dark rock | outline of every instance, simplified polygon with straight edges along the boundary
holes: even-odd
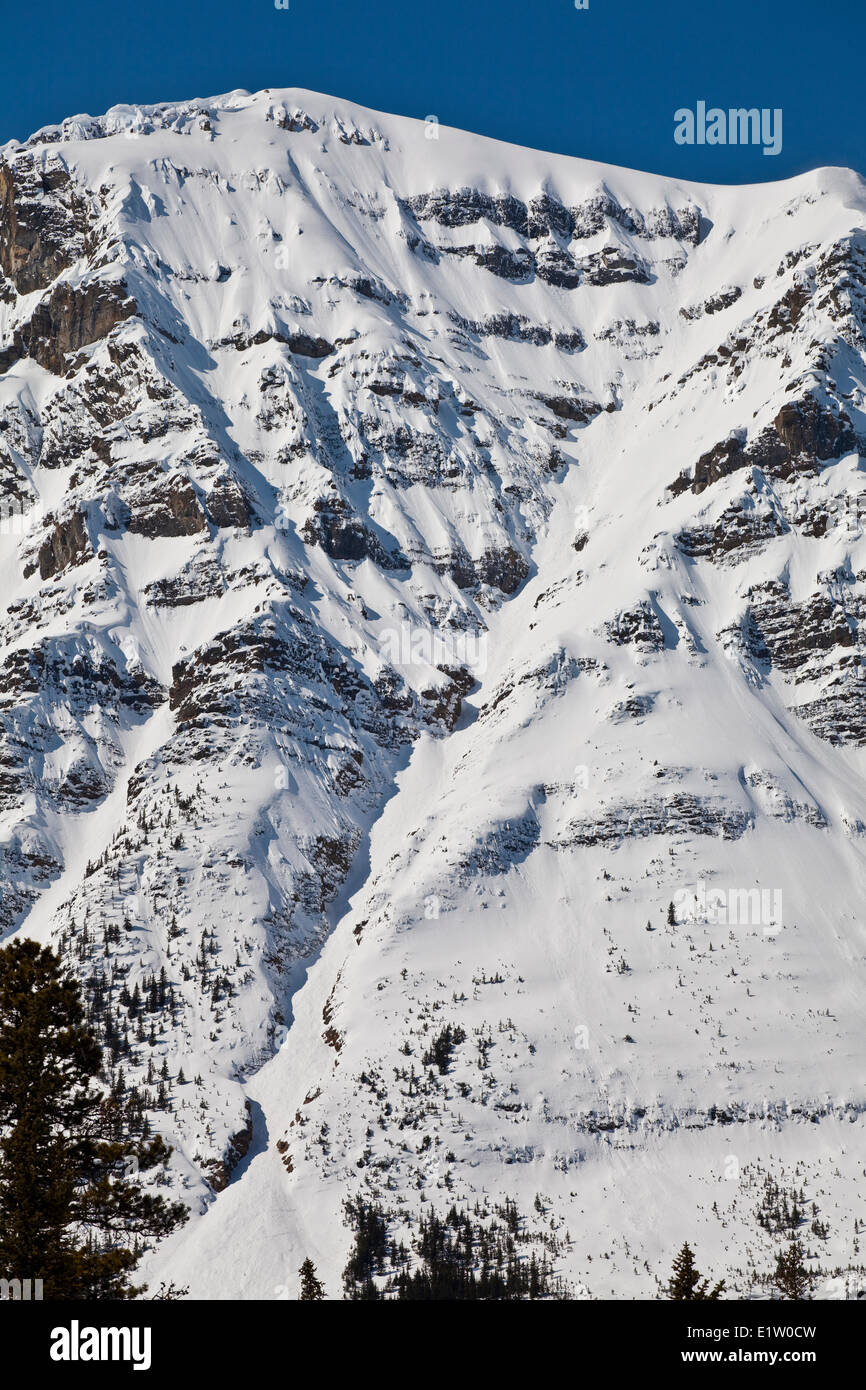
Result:
[[[246,1109],[246,1120],[243,1128],[228,1140],[222,1159],[213,1161],[207,1168],[210,1184],[214,1192],[222,1192],[229,1183],[233,1171],[248,1152],[253,1138],[253,1122],[251,1105],[248,1099],[245,1103]]]
[[[264,119],[272,121],[281,129],[293,132],[309,131],[315,133],[319,128],[318,123],[308,114],[299,109],[290,114],[283,106],[275,112],[269,109]]]
[[[748,466],[749,460],[744,447],[745,431],[738,431],[714,446],[699,458],[695,466],[692,490],[695,494],[699,494],[719,479]],[[678,486],[674,484],[671,490]]]
[[[751,499],[741,499],[729,505],[713,525],[684,529],[673,538],[679,549],[691,557],[706,557],[714,561],[725,555],[752,545],[758,545],[784,533],[789,529],[785,521],[773,508],[759,509],[752,504]]]
[[[464,696],[476,685],[476,679],[469,670],[464,667],[441,666],[438,668],[448,679],[443,685],[426,689],[421,691],[421,698],[426,707],[424,716],[426,723],[442,723],[449,731],[453,730],[461,715]]]
[[[553,332],[548,325],[533,323],[523,315],[507,311],[503,311],[480,320],[469,320],[452,313],[451,318],[463,331],[482,337],[494,337],[512,341],[529,342],[539,346],[546,346],[552,341],[560,349],[566,351],[581,351],[587,346],[579,329]]]
[[[602,412],[602,406],[597,402],[586,398],[562,395],[538,394],[535,398],[539,400],[559,418],[581,423],[586,423]]]
[[[756,630],[774,665],[798,681],[813,678],[820,673],[822,663],[815,659],[837,647],[855,649],[857,641],[857,624],[853,614],[837,599],[824,592],[818,592],[801,604],[793,604],[787,584],[782,581],[769,581],[748,591],[748,598]]]
[[[38,557],[38,565],[41,578],[45,581],[70,565],[82,564],[92,557],[93,553],[88,533],[86,519],[82,511],[76,511],[66,520],[58,522],[49,536],[45,539],[40,547]]]
[[[665,644],[664,633],[657,615],[651,603],[646,599],[640,601],[634,609],[620,611],[611,622],[606,625],[606,633],[610,641],[618,645],[634,645],[646,652],[661,651]]]
[[[780,579],[753,586],[747,593],[749,606],[737,635],[742,653],[767,667],[774,666],[796,684],[821,684],[824,688],[821,697],[790,706],[795,714],[802,717],[816,735],[836,745],[866,745],[866,681],[860,658],[860,626],[866,613],[866,602],[854,591],[844,598],[839,591],[820,590],[801,603],[793,603],[787,583]]]
[[[534,239],[549,236],[553,234],[567,240],[571,238],[575,228],[574,214],[560,202],[549,194],[543,193],[531,199],[528,208],[528,219],[527,234],[529,238]]]
[[[582,272],[569,253],[561,248],[555,241],[549,240],[541,245],[536,252],[535,257],[536,273],[539,279],[559,288],[574,289],[581,283]],[[590,283],[597,283],[591,279]]]
[[[437,562],[436,568],[449,574],[457,587],[468,590],[477,588],[479,584],[489,585],[508,595],[515,593],[530,572],[525,558],[510,545],[500,549],[490,548],[478,559],[472,559],[466,553],[454,552],[444,561]]]
[[[498,244],[490,246],[471,247],[470,252],[476,264],[501,278],[516,282],[525,280],[532,275],[535,265],[532,253],[524,248],[510,250]]]
[[[419,221],[433,220],[443,226],[456,227],[469,225],[484,218],[496,225],[506,226],[524,236],[528,234],[528,218],[526,206],[514,196],[494,197],[466,187],[454,192],[445,189],[426,194],[417,195],[403,201],[403,206],[409,209]]]
[[[792,462],[798,458],[825,460],[836,458],[856,448],[857,440],[848,414],[842,410],[837,417],[829,408],[822,407],[814,397],[808,396],[800,400],[784,404],[773,422],[776,431]]]
[[[732,306],[742,296],[742,289],[736,285],[720,291],[699,305],[691,307],[681,308],[679,312],[681,317],[687,320],[696,320],[704,314],[714,314]]]
[[[770,426],[766,427],[751,444],[746,444],[745,431],[738,431],[700,457],[695,467],[692,489],[697,495],[719,479],[739,470],[756,464],[771,477],[786,479],[799,472],[816,471],[818,463],[841,456],[857,447],[857,438],[847,413],[841,409],[838,414],[808,394],[799,400],[784,404]]]
[[[40,168],[30,155],[0,164],[0,267],[22,295],[47,288],[63,270],[69,267],[84,251],[87,226],[86,204],[76,191],[68,173],[55,161]]]
[[[313,338],[306,334],[299,332],[291,334],[285,339],[279,339],[287,342],[290,350],[293,354],[315,358],[321,358],[329,355],[335,351],[335,346],[324,339],[320,337]]]
[[[660,209],[652,209],[644,214],[632,208],[625,207],[603,190],[572,210],[575,238],[588,238],[603,230],[610,221],[628,233],[648,240],[669,238],[694,246],[698,245],[709,229],[698,207],[690,206],[675,210],[667,206]]]
[[[320,358],[328,356],[336,351],[335,345],[320,337],[313,337],[300,331],[289,333],[281,330],[273,331],[261,329],[250,335],[240,332],[219,341],[215,346],[232,346],[238,351],[246,351],[251,347],[274,341],[287,345],[292,353],[296,355]]]
[[[353,513],[342,499],[336,499],[332,502],[321,499],[314,504],[314,513],[304,524],[301,530],[302,539],[308,544],[320,546],[332,559],[346,561],[360,561],[368,558],[385,570],[399,570],[407,568],[408,562],[398,553],[386,551],[369,526]]]
[[[656,835],[669,836],[691,835],[718,836],[728,840],[738,839],[755,823],[752,813],[715,799],[680,791],[669,798],[651,797],[633,804],[625,804],[611,809],[597,819],[572,822],[556,842],[557,849],[578,846],[608,845],[632,838],[643,838]]]
[[[206,499],[207,509],[215,525],[220,528],[248,528],[252,516],[245,493],[235,478],[230,474],[223,474],[216,479]]]
[[[130,532],[152,538],[190,536],[207,530],[207,518],[190,480],[180,476],[176,476],[150,490],[143,499],[132,504],[128,527]]]
[[[55,286],[49,297],[38,305],[29,321],[15,332],[11,347],[5,350],[1,366],[4,371],[15,361],[28,356],[56,375],[68,374],[67,355],[104,338],[116,324],[129,318],[137,312],[136,301],[125,295],[122,288],[94,281],[75,287],[62,282]]]
[[[583,258],[576,263],[583,280],[589,285],[598,286],[629,282],[644,284],[651,283],[652,277],[648,268],[642,260],[629,254],[618,246],[608,246]]]

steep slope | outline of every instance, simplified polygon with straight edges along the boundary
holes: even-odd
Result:
[[[742,1290],[773,1245],[753,1220],[765,1175],[806,1190],[830,1231],[814,1237],[823,1270],[854,1265],[862,1179],[864,938],[858,915],[866,821],[861,620],[866,592],[859,455],[864,419],[864,187],[841,169],[752,189],[702,187],[526,151],[293,90],[80,116],[1,153],[0,446],[4,498],[3,927],[56,941],[86,980],[117,1084],[176,1145],[175,1176],[198,1216],[154,1258],[153,1270],[209,1297],[280,1296],[309,1252],[335,1295],[349,1242],[341,1203],[356,1193],[385,1207],[396,1234],[422,1207],[513,1195],[562,1272],[593,1295],[648,1296],[674,1245],[693,1235]]]

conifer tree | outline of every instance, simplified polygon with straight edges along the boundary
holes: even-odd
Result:
[[[793,1301],[809,1300],[812,1283],[812,1276],[805,1262],[803,1248],[799,1241],[792,1240],[787,1251],[781,1251],[778,1256],[773,1281],[782,1299]]]
[[[139,1172],[164,1166],[171,1152],[159,1136],[147,1142],[129,1137],[127,1111],[118,1100],[91,1085],[101,1072],[102,1056],[95,1036],[85,1019],[78,983],[64,972],[52,950],[23,939],[0,950],[0,1276],[10,1279],[42,1279],[46,1299],[128,1299],[144,1291],[131,1285],[128,1277],[140,1260],[144,1240],[165,1235],[186,1219],[186,1207],[146,1192],[136,1179]]]
[[[299,1272],[301,1282],[300,1301],[316,1301],[325,1299],[325,1293],[323,1285],[316,1275],[316,1267],[308,1256],[300,1267]]]
[[[703,1279],[695,1266],[693,1253],[688,1243],[684,1243],[674,1261],[671,1278],[668,1285],[668,1298],[672,1300],[718,1300],[725,1287],[724,1279],[710,1289],[708,1279]]]

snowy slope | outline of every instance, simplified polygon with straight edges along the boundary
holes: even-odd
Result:
[[[851,171],[829,169],[752,189],[702,186],[521,149],[299,91],[272,91],[75,118],[1,151],[0,175],[0,476],[3,482],[2,925],[58,943],[129,1035],[106,1038],[110,1059],[175,1146],[175,1179],[195,1214],[149,1269],[206,1297],[284,1297],[307,1253],[336,1297],[349,1240],[342,1199],[357,1192],[388,1207],[396,1231],[424,1207],[513,1195],[541,1235],[557,1233],[557,1267],[590,1296],[651,1297],[683,1238],[743,1293],[776,1247],[753,1219],[766,1173],[806,1191],[830,1234],[812,1239],[825,1293],[842,1295],[861,1281],[854,1221],[862,1209],[864,930],[857,913],[864,880],[863,529],[865,189]],[[442,1074],[421,1059],[445,1023],[466,1034]],[[166,1062],[166,1107],[151,1080]]]

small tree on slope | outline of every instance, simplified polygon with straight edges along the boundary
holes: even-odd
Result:
[[[62,972],[61,963],[51,950],[24,939],[0,950],[0,1277],[43,1280],[45,1298],[61,1300],[130,1299],[145,1290],[131,1286],[127,1277],[140,1260],[142,1240],[165,1235],[186,1219],[186,1207],[143,1191],[134,1174],[164,1165],[170,1153],[160,1136],[146,1143],[126,1137],[123,1107],[90,1086],[101,1070],[101,1049],[86,1023],[77,982]]]
[[[674,1300],[718,1300],[725,1287],[725,1282],[721,1281],[710,1290],[708,1279],[702,1279],[694,1263],[694,1255],[688,1244],[684,1243],[674,1261],[672,1273],[668,1286],[668,1298]]]
[[[782,1299],[793,1301],[809,1300],[812,1283],[812,1275],[805,1263],[802,1245],[797,1241],[792,1241],[787,1251],[781,1251],[778,1256],[773,1281]]]
[[[299,1270],[301,1282],[300,1301],[324,1300],[325,1294],[323,1285],[316,1276],[316,1268],[311,1259],[307,1256]]]

